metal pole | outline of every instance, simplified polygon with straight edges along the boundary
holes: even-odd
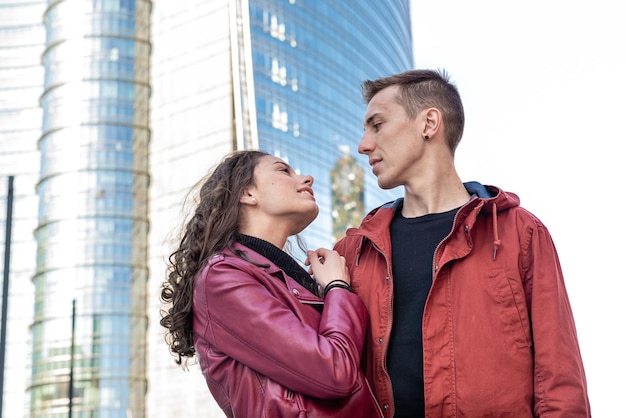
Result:
[[[4,383],[4,379],[6,344],[6,336],[8,304],[10,260],[12,228],[13,190],[14,176],[8,176],[8,183],[7,206],[6,212],[5,245],[3,275],[2,306],[1,328],[0,341],[0,418],[2,418],[3,414]]]
[[[73,401],[73,397],[74,363],[74,356],[75,334],[75,328],[76,306],[76,300],[73,298],[72,303],[71,341],[70,352],[70,365],[69,380],[69,384],[68,399],[69,397],[68,406],[69,410],[68,414],[68,418],[72,418]]]

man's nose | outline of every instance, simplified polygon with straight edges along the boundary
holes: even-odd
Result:
[[[370,139],[369,135],[365,132],[362,137],[359,143],[358,148],[358,152],[361,154],[367,154],[371,152],[373,148],[373,143]]]

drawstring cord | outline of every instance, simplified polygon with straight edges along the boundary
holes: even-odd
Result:
[[[494,201],[492,204],[493,223],[494,235],[494,239],[493,246],[494,244],[493,256],[493,260],[496,260],[497,252],[501,244],[501,240],[500,240],[498,235],[497,218],[497,209],[496,204]]]

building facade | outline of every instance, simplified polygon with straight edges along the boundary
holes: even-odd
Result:
[[[0,286],[6,311],[5,324],[2,328],[6,344],[0,351],[4,361],[0,370],[2,381],[2,417],[28,417],[30,405],[29,390],[32,360],[32,342],[30,327],[32,323],[34,304],[34,288],[32,282],[36,269],[36,242],[33,233],[37,225],[38,199],[35,190],[39,177],[40,161],[37,144],[41,135],[42,115],[39,99],[43,91],[43,68],[41,61],[45,43],[45,30],[41,20],[47,4],[45,0],[24,1],[14,0],[2,0],[0,4],[0,247],[5,257],[0,267],[6,291]],[[12,177],[12,211],[9,229],[7,227],[9,184]],[[8,231],[11,239],[5,239]]]
[[[360,95],[360,82],[413,67],[409,0],[348,2],[300,0],[190,0],[185,2],[136,0],[76,0],[13,2],[0,1],[0,111],[0,129],[0,180],[14,174],[16,195],[13,225],[10,301],[8,327],[7,357],[22,357],[19,367],[5,366],[4,415],[14,417],[67,417],[71,408],[72,417],[120,417],[224,416],[211,397],[197,365],[192,362],[188,371],[181,370],[167,350],[160,321],[159,287],[166,276],[166,260],[177,240],[176,232],[188,213],[187,193],[223,155],[235,149],[259,148],[288,161],[299,172],[313,175],[320,216],[302,236],[307,247],[330,246],[346,227],[356,224],[366,211],[396,195],[379,190],[364,157],[355,152],[362,133],[363,104]],[[4,203],[7,185],[0,186]],[[15,16],[24,16],[16,29]]]
[[[408,1],[367,1],[363,2],[258,0],[250,2],[250,25],[259,147],[286,160],[303,173],[311,174],[315,179],[316,199],[320,205],[320,216],[303,235],[307,244],[312,247],[332,245],[334,224],[338,219],[332,217],[333,183],[340,180],[330,178],[335,165],[349,162],[346,156],[351,156],[368,174],[363,180],[362,208],[372,208],[390,195],[379,190],[370,171],[366,158],[358,155],[357,148],[362,132],[364,108],[360,94],[360,85],[363,80],[390,74],[412,68],[412,47]],[[361,177],[354,173],[354,181]]]
[[[33,342],[32,375],[29,387],[31,418],[65,416],[69,407],[75,417],[100,417],[143,416],[146,387],[146,333],[148,322],[146,305],[149,167],[148,163],[149,125],[150,1],[98,1],[66,0],[48,3],[43,18],[47,42],[42,57],[45,74],[41,99],[43,119],[39,148],[41,163],[37,192],[39,200],[38,224],[34,233],[37,243],[36,271],[33,280],[35,295],[34,316],[31,328]]]

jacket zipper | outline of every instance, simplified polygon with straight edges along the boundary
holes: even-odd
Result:
[[[450,231],[447,236],[443,238],[437,246],[433,255],[432,272],[432,279],[431,288],[429,291],[424,307],[424,314],[430,297],[430,295],[439,269],[436,262],[438,255],[443,244],[452,236],[455,229],[458,217],[459,214],[464,207],[469,204],[469,202],[464,205],[460,207],[454,217],[453,221],[453,225]],[[427,405],[427,401],[428,400],[424,399],[425,405],[425,409],[428,409]],[[423,317],[422,319],[422,334],[423,332]],[[424,351],[424,347],[422,347],[423,353]],[[467,229],[466,232],[470,232]]]
[[[370,240],[373,246],[384,258],[387,269],[387,274],[391,289],[390,290],[389,315],[391,323],[393,325],[393,293],[394,289],[392,272],[390,270],[390,264],[388,259],[386,255],[374,242]],[[384,355],[382,367],[386,374],[387,380],[391,384],[391,380],[386,367],[387,357],[387,348],[389,345],[389,341],[392,326],[388,327],[388,331],[384,337],[386,339],[382,342],[384,343],[383,350]],[[390,410],[395,408],[393,397],[389,398]]]
[[[459,212],[466,206],[470,203],[469,202],[464,205],[460,207],[454,217],[453,221],[453,225],[451,230],[446,237],[442,239],[435,249],[433,256],[432,271],[432,279],[434,285],[435,278],[436,274],[439,269],[436,262],[438,253],[442,246],[453,234],[458,217]],[[430,290],[429,293],[430,296]],[[432,284],[431,287],[432,289]]]

